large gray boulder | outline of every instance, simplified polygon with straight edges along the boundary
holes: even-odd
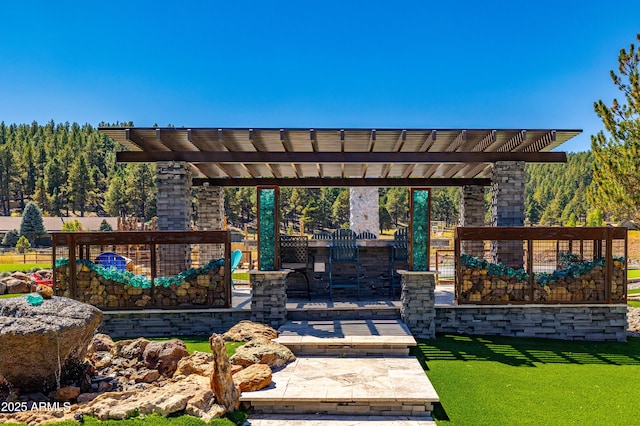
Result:
[[[29,305],[26,301],[26,296],[0,300],[0,376],[10,383],[13,388],[23,393],[40,391],[45,392],[56,388],[64,371],[82,362],[92,338],[102,320],[102,312],[93,306],[62,297],[47,298],[38,306]]]

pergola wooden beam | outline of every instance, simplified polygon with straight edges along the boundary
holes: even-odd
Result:
[[[303,178],[281,178],[259,177],[257,178],[192,178],[192,186],[201,186],[206,183],[211,186],[234,187],[274,186],[287,187],[375,187],[446,187],[472,185],[483,186],[491,186],[491,179],[485,178],[454,178],[450,179],[444,178],[332,178],[307,177]]]
[[[562,152],[230,152],[162,151],[124,151],[116,153],[117,162],[185,161],[194,163],[203,162],[249,164],[280,163],[286,164],[295,163],[335,164],[356,163],[387,163],[392,162],[398,164],[453,163],[491,163],[499,161],[523,161],[531,163],[562,163],[567,161],[566,153]]]

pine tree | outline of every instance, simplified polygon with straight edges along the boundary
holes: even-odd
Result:
[[[590,203],[617,220],[628,220],[640,226],[640,160],[640,89],[640,51],[631,43],[629,50],[621,49],[618,59],[618,74],[612,70],[610,74],[614,84],[624,94],[624,100],[621,104],[616,98],[609,107],[601,100],[593,104],[595,111],[602,120],[609,137],[602,131],[592,137],[592,148],[595,158],[593,180],[588,192]],[[640,33],[636,38],[640,43]]]
[[[32,245],[36,239],[45,235],[46,231],[43,225],[42,214],[36,203],[30,202],[26,206],[22,218],[20,228],[20,235],[26,237]]]

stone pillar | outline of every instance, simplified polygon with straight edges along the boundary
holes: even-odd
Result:
[[[199,188],[198,195],[198,222],[197,220],[198,229],[202,231],[214,231],[223,229],[224,215],[224,188],[216,186],[210,186],[206,183]],[[218,259],[224,257],[224,246],[200,245],[199,248],[200,266],[212,259]]]
[[[525,197],[524,186],[525,181],[524,162],[498,161],[493,166],[491,205],[491,226],[520,227],[524,225],[524,201]],[[491,248],[492,262],[515,268],[521,268],[524,263],[524,249],[521,241],[493,241]]]
[[[251,310],[251,320],[257,322],[268,325],[276,329],[285,323],[287,318],[287,312],[286,305],[287,301],[286,282],[286,276],[291,271],[263,271],[253,270],[249,272],[252,287]]]
[[[364,232],[369,232],[378,237],[380,225],[379,222],[379,195],[378,188],[366,187],[350,187],[350,229],[357,234]]]
[[[156,179],[157,193],[157,230],[162,231],[180,231],[191,230],[192,209],[191,194],[191,173],[186,162],[175,162],[158,162]],[[190,267],[190,258],[191,250],[189,244],[161,245],[158,250],[158,258],[157,263],[158,267],[157,276],[163,276],[174,275]]]
[[[485,226],[484,217],[484,187],[475,185],[467,185],[460,188],[460,202],[459,227],[469,226]],[[466,254],[480,258],[484,258],[484,244],[480,241],[468,241],[461,244],[461,251]]]
[[[436,314],[435,307],[435,273],[427,271],[405,271],[401,270],[397,272],[401,275],[401,317],[403,321],[408,327],[414,337],[428,339],[435,338],[435,318]]]

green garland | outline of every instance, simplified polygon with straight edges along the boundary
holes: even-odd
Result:
[[[148,289],[152,287],[151,279],[143,275],[137,275],[125,270],[119,270],[112,266],[105,267],[85,259],[76,259],[76,264],[84,266],[104,278],[124,285]],[[188,269],[172,276],[155,278],[154,286],[167,288],[172,285],[179,286],[182,282],[190,280],[199,276],[208,274],[213,270],[215,270],[224,265],[224,259],[212,259],[201,267]],[[69,266],[69,258],[61,258],[56,260],[55,264],[56,268]]]
[[[499,276],[506,276],[510,278],[515,277],[518,282],[525,282],[529,280],[529,274],[523,269],[514,269],[500,264],[495,264],[479,258],[462,253],[460,257],[461,264],[462,264],[471,268],[487,270],[489,274]]]

